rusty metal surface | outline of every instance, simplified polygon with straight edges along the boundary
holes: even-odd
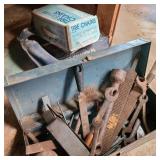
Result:
[[[82,125],[83,137],[83,138],[87,138],[86,137],[89,133],[90,132],[90,128],[88,116],[88,112],[87,110],[90,104],[93,103],[93,105],[96,101],[100,101],[103,96],[102,97],[102,93],[101,93],[94,88],[92,87],[87,87],[81,92],[80,93],[80,94],[78,98],[79,103],[80,115]]]
[[[144,80],[139,79],[141,78],[137,76],[136,79],[136,85],[140,88],[140,92],[141,94],[136,101],[137,103],[137,105],[133,114],[129,122],[128,126],[123,129],[123,133],[125,134],[126,133],[131,133],[133,126],[135,122],[138,117],[138,116],[144,105],[146,105],[146,104],[148,100],[148,96],[146,95],[147,87],[147,82],[143,79]]]
[[[54,143],[50,140],[46,141],[40,142],[34,144],[28,145],[26,147],[26,155],[28,155],[42,152],[47,151],[53,150],[57,148],[56,147]]]
[[[89,152],[87,148],[78,137],[61,119],[57,117],[51,124],[47,126],[47,128],[50,132],[55,138],[68,154],[74,156],[85,156],[89,155]]]
[[[94,128],[93,141],[93,143],[91,149],[91,154],[89,155],[93,155],[98,154],[95,152],[101,153],[102,143],[103,139],[101,138],[104,136],[105,132],[106,125],[107,125],[110,114],[111,114],[114,103],[118,97],[119,93],[119,88],[120,84],[122,84],[125,80],[126,76],[126,72],[123,70],[117,69],[113,69],[111,73],[110,78],[112,84],[111,87],[107,87],[105,91],[105,99],[102,106],[101,107],[97,115],[93,120],[92,124]]]
[[[56,63],[56,65],[49,65],[50,67],[45,66],[41,68],[43,70],[36,69],[35,72],[31,71],[26,72],[15,76],[7,77],[6,82],[7,94],[9,93],[10,100],[14,106],[14,110],[19,120],[24,116],[32,113],[37,112],[39,105],[39,100],[42,96],[47,95],[51,98],[52,106],[59,101],[64,104],[68,100],[73,97],[76,92],[76,86],[74,82],[72,83],[73,74],[70,71],[70,69],[64,70],[70,66],[71,67],[80,63],[81,63],[84,58],[82,55],[77,58],[73,57],[69,60],[64,60],[64,63],[62,67],[58,67],[63,63]],[[84,78],[85,86],[92,84],[99,88],[103,83],[105,81],[108,74],[113,68],[130,68],[131,61],[134,59],[135,55],[139,53],[139,49],[143,51],[140,53],[144,53],[143,48],[140,46],[136,47],[139,42],[133,43],[133,42],[129,44],[124,51],[125,46],[121,48],[117,48],[117,50],[112,53],[112,51],[107,52],[107,56],[105,59],[104,57],[106,54],[93,55],[94,58],[90,61],[84,63]],[[120,63],[116,64],[111,63],[112,59],[116,61],[116,57]],[[143,71],[145,71],[145,66],[140,71],[143,75]],[[121,49],[120,57],[116,53],[120,51]],[[56,84],[56,88],[59,90],[54,90],[54,84]],[[92,71],[95,72],[95,75],[91,74],[88,76]],[[31,90],[30,86],[34,86]],[[134,44],[133,50],[131,49],[133,45]],[[116,119],[116,116],[111,117]],[[92,67],[96,65],[96,68]],[[68,82],[72,82],[69,85]],[[69,63],[72,64],[73,65],[69,65]],[[53,69],[51,73],[51,68]],[[127,59],[127,61],[123,60]],[[13,81],[17,81],[14,83]],[[63,83],[67,81],[67,83]],[[67,95],[63,94],[67,93]]]
[[[139,119],[137,119],[134,125],[130,135],[128,135],[130,136],[124,139],[124,144],[126,145],[130,143],[131,143],[136,140],[136,137],[137,131],[141,123]]]
[[[103,138],[102,145],[102,154],[103,154],[107,151],[108,151],[115,139],[118,134],[124,123],[127,119],[125,114],[123,113],[128,113],[128,106],[125,106],[128,97],[136,77],[136,72],[132,70],[129,70],[127,73],[127,75],[124,83],[120,86],[119,91],[119,96],[117,100],[116,100],[110,117],[109,120],[108,124],[106,126],[106,130],[105,134]]]

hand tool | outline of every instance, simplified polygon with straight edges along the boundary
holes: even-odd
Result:
[[[66,124],[67,122],[67,121],[64,115],[64,112],[63,112],[61,107],[58,101],[57,103],[59,108],[64,120],[65,120]]]
[[[59,143],[68,154],[74,156],[85,156],[89,155],[89,152],[87,148],[79,138],[71,129],[63,120],[58,117],[57,117],[54,121],[50,123],[47,127],[48,130]]]
[[[76,115],[72,114],[69,124],[69,127],[72,127],[72,125],[74,118],[74,116]]]
[[[80,116],[79,114],[78,118],[75,129],[74,130],[75,133],[78,134],[81,124],[81,121]]]
[[[79,105],[80,112],[80,116],[82,125],[83,138],[87,138],[86,137],[89,133],[90,132],[90,128],[88,116],[88,106],[90,106],[90,103],[95,103],[93,102],[101,100],[102,94],[94,88],[92,87],[88,87],[84,88],[83,92],[82,93],[81,91],[78,97]]]
[[[138,100],[138,105],[135,110],[131,119],[127,127],[123,129],[123,134],[127,133],[131,133],[133,126],[139,114],[139,113],[141,110],[144,104],[145,106],[148,100],[148,96],[146,95],[147,87],[147,82],[143,79],[142,79],[139,77],[137,77],[136,80],[137,85],[139,86],[142,92]]]
[[[137,119],[132,130],[131,135],[130,133],[129,137],[124,139],[124,144],[127,145],[130,143],[131,143],[136,140],[136,136],[138,128],[139,128],[140,124],[141,123],[139,119]]]
[[[58,61],[57,59],[50,54],[42,47],[41,46],[37,41],[33,40],[29,40],[30,36],[36,35],[27,28],[25,28],[21,33],[19,37],[18,38],[19,41],[22,48],[32,61],[38,66],[40,66],[50,64],[55,62]]]
[[[127,101],[130,96],[129,95],[134,83],[135,79],[137,75],[135,71],[131,69],[127,71],[127,73],[126,77],[125,82],[120,85],[119,90],[119,95],[117,99],[114,103],[114,105],[111,113],[109,119],[108,123],[106,127],[104,136],[103,137],[102,146],[102,150],[101,154],[105,154],[111,147],[117,136],[123,126],[124,122],[128,119],[128,114],[129,116],[131,112],[130,109],[131,111],[133,107],[131,104],[129,107],[126,105]],[[134,100],[133,102],[135,102]],[[139,94],[138,95],[139,97]],[[137,101],[137,98],[136,99]]]
[[[153,131],[142,138],[124,147],[119,150],[118,150],[109,156],[146,156],[157,155],[155,154],[156,148],[156,131]]]
[[[85,140],[85,144],[89,147],[87,148],[91,148],[91,146],[93,139],[93,135],[94,131],[92,127],[91,130],[89,134],[87,136]]]
[[[84,86],[83,77],[84,77],[83,72],[83,65],[82,64],[80,65],[74,66],[73,69],[74,73],[77,86],[78,91],[81,92],[83,90]]]
[[[124,70],[116,69],[114,70],[112,70],[110,78],[112,83],[112,87],[110,87],[106,88],[105,93],[105,100],[99,111],[97,115],[93,120],[94,133],[93,138],[93,143],[91,149],[91,154],[89,155],[94,155],[99,153],[101,152],[102,136],[104,136],[106,124],[107,124],[109,117],[113,107],[114,102],[118,97],[118,91],[120,84],[124,82],[125,81],[126,73]]]
[[[127,136],[119,136],[116,140],[112,145],[109,151],[108,151],[104,154],[102,155],[107,156],[111,154],[116,151],[122,147],[121,143],[123,142],[126,137]]]
[[[47,127],[48,130],[59,143],[69,155],[85,155],[89,155],[89,152],[87,148],[76,135],[62,119],[58,116],[53,114],[48,112],[51,116],[51,118],[48,118],[44,117],[46,121],[49,125]],[[51,106],[50,105],[49,100],[47,96],[43,97],[42,98],[42,99],[44,103],[44,108],[43,110],[45,114],[47,109],[47,111],[49,110]],[[49,111],[51,112],[53,110]],[[47,114],[46,115],[47,117]]]

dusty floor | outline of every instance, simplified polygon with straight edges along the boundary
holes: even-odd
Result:
[[[152,45],[148,64],[147,71],[150,69],[155,60],[156,56],[156,28],[155,15],[156,17],[155,5],[122,5],[121,7],[119,16],[112,45],[125,42],[141,37],[152,40]],[[23,139],[18,137],[20,136],[19,135],[20,129],[17,129],[18,127],[16,119],[7,98],[5,97],[4,102],[5,100],[5,118],[4,133],[5,137],[4,142],[5,143],[4,152],[5,155],[19,155],[24,151],[16,152],[16,148],[21,148],[23,151]],[[156,83],[154,80],[151,85],[151,87],[155,92],[156,88]]]

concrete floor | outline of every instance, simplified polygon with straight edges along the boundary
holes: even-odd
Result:
[[[148,39],[150,39],[152,42],[151,50],[147,69],[147,73],[149,71],[156,58],[156,21],[156,16],[155,5],[122,5],[120,11],[118,21],[117,23],[115,32],[112,45],[125,42],[141,37]],[[23,148],[22,138],[19,138],[19,131],[16,119],[9,103],[7,98],[5,96],[5,120],[4,131],[5,137],[4,142],[5,144],[4,149],[4,154],[7,155],[21,155],[23,151],[15,152],[18,150],[15,148]],[[156,91],[156,84],[155,79],[151,84],[151,88],[155,91]],[[18,139],[17,137],[18,134]]]

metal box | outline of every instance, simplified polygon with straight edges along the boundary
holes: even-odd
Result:
[[[61,103],[69,103],[77,92],[77,88],[72,67],[79,64],[82,64],[84,68],[84,86],[93,86],[99,89],[103,88],[103,84],[107,81],[107,75],[111,70],[116,68],[127,69],[131,68],[134,59],[138,57],[138,63],[136,67],[136,71],[139,76],[145,76],[146,69],[150,47],[150,42],[143,39],[137,39],[124,44],[117,45],[104,50],[99,52],[92,52],[92,53],[76,55],[66,59],[60,60],[52,64],[15,74],[16,75],[10,75],[5,78],[5,92],[7,95],[15,113],[18,121],[23,129],[23,126],[21,122],[23,118],[27,116],[38,112],[39,108],[39,102],[42,97],[47,95],[50,98],[52,105],[56,104],[58,100]],[[155,95],[152,91],[149,91],[149,98],[154,99]],[[85,57],[91,57],[89,59]],[[155,107],[153,105],[152,109]]]

